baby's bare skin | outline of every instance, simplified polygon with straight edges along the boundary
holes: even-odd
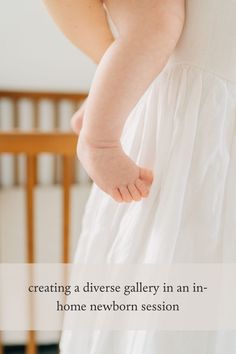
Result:
[[[108,145],[106,146],[100,146],[88,144],[84,139],[82,134],[78,142],[78,154],[83,163],[84,168],[88,171],[90,176],[102,190],[112,196],[116,201],[121,202],[139,201],[142,197],[146,197],[149,192],[149,186],[152,181],[152,173],[145,169],[141,169],[126,155],[124,153],[121,146],[117,144],[113,146]]]
[[[107,48],[99,63],[86,103],[73,118],[73,125],[77,132],[81,130],[78,145],[78,156],[85,169],[96,184],[118,202],[125,202],[136,201],[148,196],[149,190],[153,180],[153,173],[144,167],[136,165],[123,151],[120,140],[124,124],[129,114],[150,84],[159,73],[165,65],[179,38],[183,27],[184,19],[184,0],[106,0],[104,3],[109,12],[118,31],[118,35]]]
[[[178,36],[181,26],[180,17],[174,11],[173,7],[168,8],[162,6],[163,1],[149,1],[145,0],[131,1],[124,0],[122,1],[107,1],[106,5],[111,5],[110,9],[113,14],[113,19],[119,31],[119,36],[105,53],[99,65],[91,88],[85,110],[85,117],[78,145],[78,156],[88,173],[99,187],[118,201],[129,202],[133,200],[137,201],[148,195],[153,178],[152,172],[134,163],[124,152],[120,143],[121,134],[127,116],[150,83],[161,70],[166,63],[168,56],[174,48],[177,38],[175,31],[178,29]],[[167,19],[161,17],[167,10],[175,13],[168,16],[168,22],[171,15],[172,24],[167,23]],[[169,5],[173,5],[173,1],[166,1]]]

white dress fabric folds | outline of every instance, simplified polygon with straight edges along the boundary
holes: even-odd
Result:
[[[235,238],[236,222],[236,89],[236,0],[186,0],[186,22],[180,41],[162,72],[157,76],[129,115],[122,136],[122,143],[126,152],[139,165],[151,168],[154,172],[154,180],[149,198],[137,203],[121,204],[115,202],[107,195],[94,185],[87,203],[75,258],[75,262],[94,264],[99,263],[232,263],[236,263],[236,242]],[[61,354],[213,354],[236,354],[236,333],[231,331],[69,331],[64,331],[61,342]]]

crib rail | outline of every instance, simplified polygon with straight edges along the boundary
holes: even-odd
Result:
[[[84,92],[77,93],[69,92],[23,91],[14,91],[0,90],[0,131],[8,132],[18,130],[22,132],[36,130],[39,132],[45,132],[52,133],[56,131],[61,132],[70,132],[70,119],[72,115],[84,101],[88,94]],[[4,187],[9,185],[15,186],[24,184],[25,180],[25,176],[21,173],[23,169],[21,157],[17,156],[12,157],[4,156],[0,162],[0,186]],[[45,173],[37,176],[39,184],[57,184],[62,178],[60,171],[60,166],[56,157],[52,158],[49,162],[45,156],[39,158],[41,165],[48,166],[44,168]],[[74,163],[74,169],[73,182],[78,183],[81,178],[81,171],[79,171],[77,160],[75,158]],[[15,136],[14,139],[22,139],[24,138]],[[57,139],[67,139],[61,136]],[[82,178],[84,177],[82,171]],[[50,168],[47,167],[51,164]]]
[[[36,163],[38,155],[43,152],[60,155],[63,161],[63,181],[62,185],[63,187],[63,232],[62,249],[63,251],[61,257],[63,263],[67,263],[69,260],[70,209],[70,187],[72,182],[73,168],[73,162],[76,149],[77,137],[71,133],[56,132],[52,133],[29,132],[25,133],[17,131],[13,132],[0,132],[0,154],[4,153],[8,153],[16,155],[22,153],[26,155],[26,164],[27,174],[26,188],[27,232],[27,262],[32,264],[35,260],[34,219],[34,187],[36,183]],[[29,331],[26,354],[37,354],[37,349],[35,332]],[[2,344],[0,344],[0,354],[4,353]]]
[[[49,153],[62,155],[67,156],[71,156],[75,155],[77,138],[73,133],[56,132],[52,133],[30,132],[25,132],[14,131],[10,132],[0,132],[0,153],[8,153],[17,154],[24,153],[28,155],[35,155],[43,153]]]
[[[76,104],[87,97],[87,93],[79,92],[81,93],[65,92],[60,92],[40,91],[16,91],[0,90],[0,97],[3,98],[9,98],[17,100],[19,100],[23,98],[28,98],[34,100],[50,99],[52,100],[59,101],[65,99],[67,99],[75,102]]]

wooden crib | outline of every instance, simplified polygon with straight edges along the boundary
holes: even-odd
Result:
[[[0,106],[7,103],[8,107],[8,111],[2,109],[0,112],[0,118],[5,124],[4,126],[0,127],[0,131],[3,130],[7,132],[14,131],[36,131],[41,132],[45,131],[50,132],[64,132],[71,133],[70,124],[70,116],[76,111],[87,95],[86,93],[70,93],[38,92],[27,92],[0,91]],[[19,159],[15,155],[14,162],[14,185],[18,185],[21,183],[19,174],[20,170],[19,165]],[[57,162],[55,157],[54,162],[54,166],[53,183],[56,183],[60,180],[57,172]],[[67,105],[67,112],[61,112],[62,104]],[[43,104],[48,104],[50,109],[42,111]],[[0,185],[2,185],[1,174],[0,176]],[[24,110],[21,108],[28,108],[28,110]],[[45,122],[50,124],[43,125]],[[63,127],[62,122],[66,123]],[[12,124],[6,124],[8,121]],[[27,123],[23,123],[26,119]],[[77,179],[75,175],[73,179]],[[23,107],[23,105],[27,106],[29,107]]]
[[[63,215],[61,227],[63,236],[61,241],[62,243],[61,262],[65,263],[69,262],[70,231],[70,186],[74,183],[79,183],[75,172],[78,167],[78,163],[75,154],[76,150],[77,138],[72,132],[62,130],[59,125],[60,119],[60,105],[62,101],[66,101],[71,107],[71,114],[75,111],[86,97],[86,93],[62,93],[40,92],[14,92],[0,91],[0,104],[3,99],[8,100],[12,106],[12,112],[11,119],[15,127],[11,130],[0,131],[0,156],[5,153],[14,155],[12,167],[13,181],[14,185],[24,184],[26,195],[26,209],[27,213],[26,228],[26,262],[31,263],[35,262],[35,231],[34,218],[35,210],[34,189],[40,182],[38,175],[38,159],[40,154],[45,153],[53,155],[53,177],[51,183],[57,184],[61,184],[63,192],[62,195]],[[40,115],[39,113],[41,102],[46,99],[52,105],[52,115],[49,119],[53,121],[53,131],[44,131],[40,130]],[[19,105],[22,100],[27,100],[32,109],[32,128],[26,131],[20,128],[20,122]],[[28,334],[28,339],[25,348],[27,354],[33,354],[37,353],[37,341],[35,332],[31,331]],[[19,177],[19,154],[25,154],[25,170],[26,168],[25,180],[22,182]],[[3,344],[0,339],[0,354],[4,354]],[[60,161],[60,172],[58,174],[57,165]],[[0,188],[4,188],[3,183],[1,183]]]

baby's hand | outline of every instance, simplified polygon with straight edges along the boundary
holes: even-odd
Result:
[[[78,142],[77,152],[78,157],[86,171],[95,183],[105,192],[109,194],[112,198],[118,202],[125,202],[138,201],[145,197],[147,197],[153,180],[153,176],[150,170],[137,166],[124,152],[120,144],[103,147],[89,144],[81,133]]]
[[[84,115],[87,99],[81,104],[81,105],[77,111],[74,114],[71,119],[71,126],[74,132],[75,132],[78,136],[82,127]]]

